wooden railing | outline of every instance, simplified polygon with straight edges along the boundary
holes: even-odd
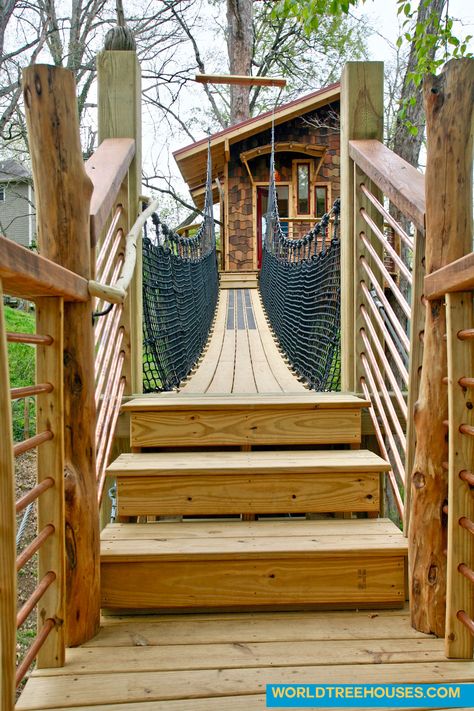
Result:
[[[65,618],[64,459],[63,355],[64,303],[87,301],[87,280],[0,236],[0,410],[2,414],[0,421],[0,530],[1,551],[0,558],[0,638],[2,682],[0,707],[3,711],[13,709],[15,690],[36,658],[38,667],[57,667],[63,665],[65,640],[64,628]],[[36,385],[10,390],[7,342],[22,342],[36,347]],[[4,329],[3,293],[29,299],[35,303],[36,334],[7,333]],[[10,412],[11,399],[26,395],[36,398],[37,434],[14,445]],[[15,456],[37,448],[37,483],[15,502]],[[28,545],[17,553],[15,516],[35,501],[37,506],[38,533]],[[16,576],[36,554],[38,561],[38,584],[17,613]],[[15,671],[16,632],[36,609],[38,622],[37,635]]]
[[[448,519],[447,546],[447,599],[445,649],[447,657],[459,657],[471,659],[474,651],[474,411],[473,402],[474,380],[474,252],[434,272],[425,279],[425,296],[431,302],[441,298],[446,300],[448,418],[449,458],[447,463],[449,487],[448,502],[446,511]]]

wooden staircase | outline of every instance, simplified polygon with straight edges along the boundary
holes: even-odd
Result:
[[[122,523],[107,525],[102,534],[101,570],[103,607],[111,611],[300,608],[315,606],[337,609],[346,607],[401,606],[405,600],[406,539],[392,521],[376,518],[380,509],[380,476],[390,466],[374,453],[359,449],[361,409],[369,403],[350,394],[310,392],[296,395],[265,395],[187,396],[172,394],[139,398],[124,406],[130,412],[132,454],[123,454],[109,466],[108,473],[117,479],[118,515]],[[141,520],[154,519],[145,523],[130,522],[130,518]]]

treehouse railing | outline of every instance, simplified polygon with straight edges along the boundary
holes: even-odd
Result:
[[[64,303],[87,301],[87,280],[0,236],[0,406],[2,414],[0,421],[0,505],[1,515],[0,596],[0,642],[2,679],[0,708],[4,711],[13,709],[15,691],[35,659],[39,667],[63,666],[65,641],[65,565],[64,458],[63,338],[64,330]],[[28,388],[10,389],[7,343],[27,343],[36,348],[36,383]],[[29,299],[35,303],[36,333],[30,334],[4,332],[3,293]],[[11,417],[11,399],[26,395],[36,398],[37,434],[14,445]],[[37,450],[37,483],[15,502],[15,457],[33,449]],[[37,507],[38,533],[27,546],[17,552],[15,517],[35,502]],[[37,555],[38,583],[17,613],[16,581],[18,572]],[[16,632],[36,609],[37,615],[37,634],[15,671],[16,649]]]
[[[473,410],[474,370],[474,252],[465,257],[429,275],[425,280],[425,296],[430,302],[442,298],[446,299],[448,419],[449,457],[446,466],[448,471],[447,536],[447,597],[445,651],[448,657],[472,658],[474,647],[474,418]]]

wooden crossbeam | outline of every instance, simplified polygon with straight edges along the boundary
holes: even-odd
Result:
[[[230,84],[247,85],[269,86],[286,87],[286,79],[273,77],[257,77],[241,75],[229,75],[207,74],[197,74],[195,77],[195,81],[199,83]]]

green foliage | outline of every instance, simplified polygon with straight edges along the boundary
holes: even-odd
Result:
[[[323,18],[328,15],[338,17],[342,15],[347,15],[351,7],[359,4],[359,0],[279,0],[276,4],[274,10],[274,16],[277,17],[283,15],[290,18],[295,18],[303,27],[307,35],[318,30]]]
[[[10,343],[8,347],[10,386],[14,388],[32,385],[35,381],[35,347],[26,344]],[[4,310],[6,330],[12,332],[33,333],[35,329],[35,318],[33,314],[25,312],[5,306]],[[13,434],[16,441],[23,439],[25,434],[25,410],[24,399],[12,402]],[[29,410],[30,436],[34,427],[35,406],[34,399],[30,397],[28,406]]]

